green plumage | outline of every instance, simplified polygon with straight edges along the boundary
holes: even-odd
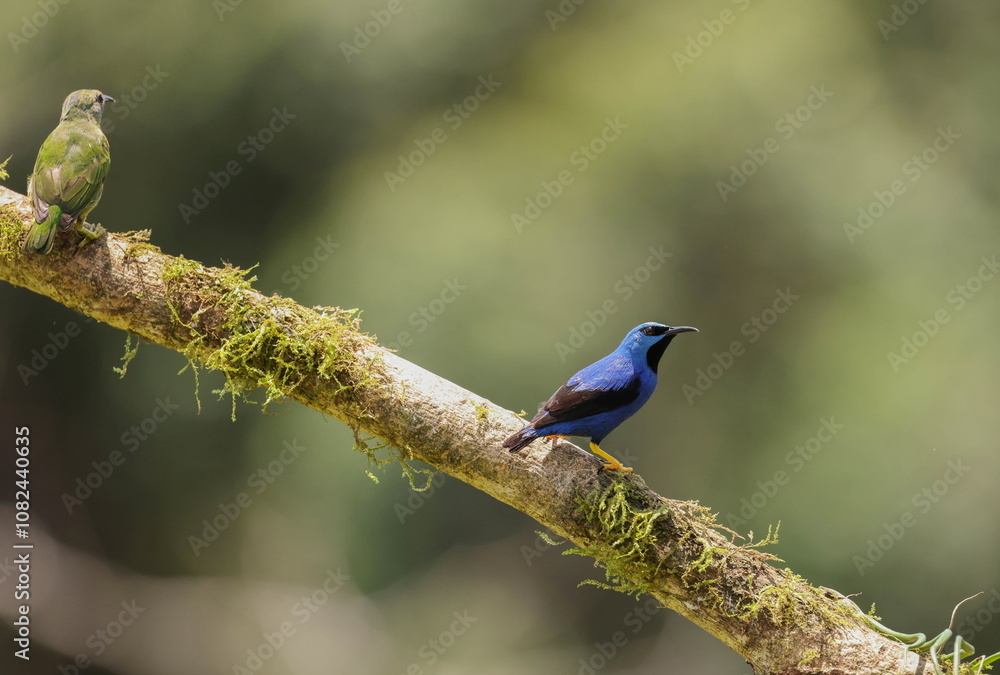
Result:
[[[36,223],[32,227],[23,250],[47,254],[52,248],[57,230],[64,231],[74,227],[85,236],[80,247],[103,234],[105,229],[98,224],[86,224],[85,219],[101,199],[104,181],[110,166],[110,150],[108,141],[100,126],[105,102],[115,100],[96,90],[78,90],[68,96],[63,105],[60,122],[42,144],[28,185],[29,197],[33,206]]]

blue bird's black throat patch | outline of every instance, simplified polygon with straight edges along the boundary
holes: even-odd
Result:
[[[650,369],[656,374],[658,370],[658,365],[665,351],[674,337],[673,335],[669,335],[649,348],[646,357],[647,363]]]

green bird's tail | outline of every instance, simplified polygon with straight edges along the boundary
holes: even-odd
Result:
[[[44,222],[36,222],[32,227],[23,249],[28,252],[33,251],[45,255],[51,250],[62,214],[62,209],[56,205],[49,205],[48,216]]]

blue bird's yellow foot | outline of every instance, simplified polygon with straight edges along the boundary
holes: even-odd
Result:
[[[626,467],[620,463],[621,462],[607,453],[600,449],[596,443],[590,441],[590,447],[591,451],[609,462],[602,467],[602,470],[615,470],[627,473],[634,471],[631,467]]]

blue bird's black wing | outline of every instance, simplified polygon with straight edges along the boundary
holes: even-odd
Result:
[[[559,388],[543,406],[532,420],[530,426],[539,429],[561,422],[571,421],[618,409],[635,401],[640,392],[640,378],[634,377],[624,387],[615,389],[594,389],[580,388],[580,383],[568,383]]]

